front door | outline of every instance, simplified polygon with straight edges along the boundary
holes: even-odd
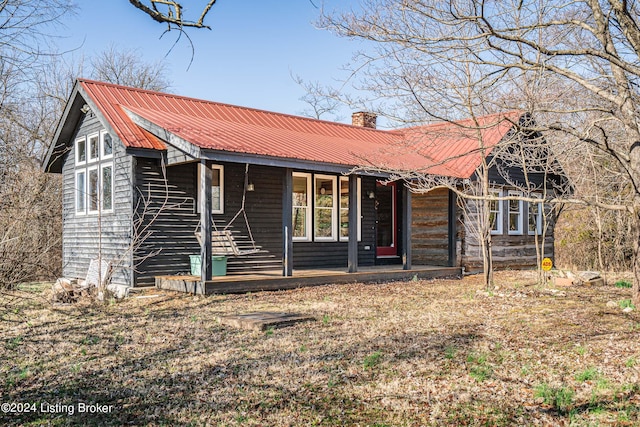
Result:
[[[397,236],[396,183],[391,183],[384,185],[378,182],[376,192],[376,214],[377,236],[377,250],[376,254],[378,257],[393,256],[397,256]]]

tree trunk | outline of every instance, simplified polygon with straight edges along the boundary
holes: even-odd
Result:
[[[483,258],[484,264],[484,284],[486,289],[493,289],[493,273],[492,250],[492,246],[491,233],[489,232],[486,237],[484,246],[485,248],[485,253]]]
[[[634,224],[633,235],[635,236],[633,248],[633,273],[634,277],[632,291],[632,296],[633,304],[640,310],[640,200],[640,195],[636,195],[636,202],[634,208]]]

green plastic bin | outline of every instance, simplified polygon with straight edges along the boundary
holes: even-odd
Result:
[[[212,256],[212,276],[226,276],[227,270],[227,256]],[[201,255],[190,255],[191,274],[198,277],[201,273]]]

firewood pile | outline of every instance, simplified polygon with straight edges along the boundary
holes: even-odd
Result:
[[[59,278],[53,286],[52,289],[52,302],[59,303],[76,303],[79,299],[92,296],[95,292],[96,286],[92,284],[90,286],[85,280],[79,279],[75,279]]]
[[[593,271],[578,271],[574,272],[570,271],[556,270],[553,275],[553,281],[556,286],[571,286],[575,285],[592,286],[604,285],[605,281],[599,272]]]
[[[52,288],[52,302],[59,303],[72,303],[77,302],[80,298],[97,296],[98,298],[103,297],[102,292],[97,291],[98,284],[101,283],[105,287],[109,284],[111,272],[111,263],[101,260],[93,259],[90,263],[85,279],[77,279],[59,278]]]

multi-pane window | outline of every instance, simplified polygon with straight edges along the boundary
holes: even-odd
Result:
[[[96,135],[90,135],[88,138],[88,151],[89,157],[88,162],[97,161],[99,158],[99,145],[100,147],[98,134],[94,134]]]
[[[211,186],[212,208],[212,213],[216,214],[220,214],[224,213],[224,167],[220,165],[212,165],[212,182]]]
[[[310,212],[311,208],[310,191],[311,174],[293,173],[293,180],[292,201],[293,209],[293,231],[292,236],[294,240],[310,240],[311,218]]]
[[[340,240],[348,241],[349,233],[349,177],[341,177],[340,180]],[[359,219],[361,215],[360,208],[361,181],[359,177],[357,180],[357,198],[358,202],[357,204],[358,212],[357,216]],[[360,221],[358,221],[358,228],[357,230],[358,240],[361,240],[361,234]]]
[[[503,211],[502,206],[502,202],[499,200],[489,200],[488,204],[489,206],[489,220],[491,232],[493,234],[502,234]],[[498,190],[490,190],[490,195],[494,197],[500,197],[502,193]]]
[[[298,241],[316,241],[348,241],[349,229],[349,178],[326,175],[316,175],[293,172],[292,208],[293,240]],[[358,177],[357,186],[357,215],[360,219],[360,193],[361,182]],[[357,225],[358,240],[361,240],[360,220]]]
[[[76,140],[75,144],[76,158],[76,165],[81,165],[85,163],[86,163],[86,140],[84,137]]]
[[[78,214],[105,212],[113,211],[114,205],[114,168],[112,160],[114,147],[112,138],[109,133],[103,130],[99,133],[80,138],[75,141],[75,159],[76,163],[75,180],[76,185],[75,200],[75,209]],[[108,163],[103,161],[109,159]]]
[[[542,234],[542,202],[535,203],[529,202],[528,205],[528,234],[532,235],[537,234]],[[539,198],[541,196],[534,194],[530,195],[535,198]]]
[[[349,180],[341,177],[340,182],[340,240],[348,240],[349,232]]]
[[[224,166],[220,165],[212,165],[211,197],[212,201],[211,214],[224,214]],[[201,173],[200,173],[202,165],[198,163],[197,176],[197,188],[200,189],[201,177]],[[199,202],[196,202],[196,209],[199,214],[200,211],[200,206]]]
[[[86,170],[81,170],[76,172],[76,213],[86,213]]]
[[[89,213],[93,213],[98,212],[99,185],[99,175],[97,165],[88,169],[88,188],[87,192],[88,198],[88,203]]]
[[[103,130],[100,134],[101,146],[102,147],[101,152],[102,159],[109,158],[113,156],[113,141],[111,135],[107,132]]]
[[[522,200],[509,199],[508,204],[508,234],[517,235],[522,234],[522,224],[523,208],[523,204]],[[517,191],[509,191],[509,197],[522,197],[522,193]]]
[[[103,211],[109,211],[113,209],[113,164],[106,164],[101,167],[101,180],[102,186],[101,199],[102,207]]]
[[[315,175],[314,188],[314,238],[317,240],[336,240],[335,226],[337,201],[336,198],[336,176]]]

